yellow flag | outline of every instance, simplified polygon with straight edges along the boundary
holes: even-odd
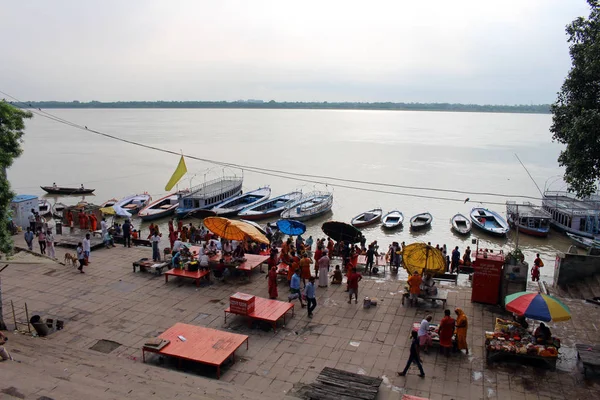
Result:
[[[182,155],[181,158],[177,167],[169,181],[165,187],[165,191],[168,191],[172,189],[179,181],[185,174],[187,171],[187,169],[184,158]]]

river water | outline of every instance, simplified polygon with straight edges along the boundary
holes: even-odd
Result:
[[[515,244],[514,232],[506,239],[497,239],[475,230],[467,239],[452,233],[449,220],[457,211],[467,215],[471,208],[480,204],[505,214],[504,201],[516,198],[511,195],[541,196],[514,154],[519,156],[541,189],[563,172],[556,162],[561,146],[551,141],[551,115],[391,111],[195,109],[56,109],[48,112],[66,120],[130,140],[203,158],[270,169],[400,185],[465,191],[465,194],[352,184],[347,185],[390,192],[394,194],[334,187],[244,171],[244,191],[270,184],[274,196],[294,190],[334,190],[334,206],[331,214],[309,222],[307,236],[322,237],[321,222],[331,219],[348,222],[360,212],[380,206],[386,211],[396,208],[404,213],[406,221],[414,214],[429,211],[435,216],[431,229],[422,233],[413,233],[407,228],[391,233],[385,232],[378,226],[363,230],[369,241],[377,239],[383,248],[393,241],[424,241],[464,249],[475,237],[480,239],[480,246],[511,250]],[[178,162],[178,157],[105,138],[36,115],[27,124],[23,154],[9,170],[9,178],[16,193],[43,195],[40,185],[79,186],[96,187],[94,196],[86,196],[85,201],[99,204],[109,199],[147,191],[156,199],[165,193],[164,188]],[[531,264],[536,252],[540,252],[546,265],[542,270],[542,279],[551,280],[556,251],[566,251],[571,243],[563,234],[553,231],[546,240],[519,235],[519,244]],[[240,170],[225,169],[203,162],[187,159],[188,173],[178,187],[183,188],[226,174],[242,174]],[[46,196],[52,202],[76,203],[81,197],[59,198]],[[414,195],[450,198],[456,201],[414,197]],[[496,193],[501,196],[479,195],[475,192]]]

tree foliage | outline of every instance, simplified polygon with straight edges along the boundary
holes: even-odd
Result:
[[[0,101],[0,252],[4,253],[8,253],[12,251],[12,238],[7,226],[10,203],[14,195],[10,189],[10,185],[7,178],[6,169],[10,167],[15,159],[22,153],[21,143],[24,132],[24,119],[33,117],[31,113],[17,108],[3,101]]]
[[[553,139],[566,145],[566,149],[562,151],[558,159],[560,165],[565,167],[565,178],[570,190],[581,196],[590,196],[597,188],[597,181],[600,177],[600,4],[598,0],[588,0],[591,10],[588,18],[579,17],[566,27],[566,31],[569,38],[572,67],[561,88],[556,102],[552,105],[553,121],[551,128]]]

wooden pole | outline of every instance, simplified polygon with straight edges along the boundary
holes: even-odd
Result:
[[[28,329],[28,333],[31,334],[31,327],[29,321],[30,321],[29,319],[27,303],[25,303],[26,320],[27,325]]]
[[[18,330],[18,328],[16,318],[14,307],[13,301],[11,299],[12,315],[13,313],[14,329],[17,330]]]

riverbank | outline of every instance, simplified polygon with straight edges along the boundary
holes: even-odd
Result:
[[[132,272],[131,262],[151,254],[148,248],[118,248],[93,251],[85,274],[79,274],[72,266],[12,264],[1,273],[6,322],[12,330],[12,319],[6,305],[12,300],[20,320],[24,320],[24,302],[28,305],[30,315],[36,314],[65,321],[65,328],[43,339],[10,334],[8,348],[22,364],[5,368],[14,379],[6,379],[2,389],[12,386],[22,393],[58,399],[71,388],[81,388],[82,382],[88,382],[97,398],[122,398],[122,394],[135,389],[128,397],[136,398],[154,392],[157,399],[207,390],[206,398],[227,398],[229,392],[250,399],[259,394],[265,399],[296,395],[303,385],[313,382],[324,366],[383,378],[380,399],[399,399],[403,393],[434,399],[593,398],[600,396],[600,386],[597,379],[584,380],[573,351],[574,343],[599,343],[600,336],[595,324],[596,306],[564,298],[573,313],[573,320],[549,325],[554,334],[564,340],[559,361],[555,372],[517,364],[485,365],[483,332],[493,329],[495,317],[506,315],[500,308],[470,303],[470,288],[450,285],[447,308],[461,307],[469,317],[468,342],[471,348],[469,356],[456,354],[448,359],[434,352],[423,356],[426,378],[420,379],[413,370],[405,379],[396,375],[408,358],[408,335],[413,323],[432,313],[434,323],[443,317],[443,307],[422,304],[418,309],[400,305],[403,282],[367,277],[360,283],[360,296],[380,299],[377,307],[364,310],[361,304],[347,304],[343,286],[316,289],[318,305],[312,320],[296,303],[296,313],[278,333],[249,328],[242,317],[232,317],[224,325],[223,310],[228,306],[228,296],[238,291],[267,297],[266,276],[255,271],[249,282],[216,283],[198,288],[190,281],[171,280],[166,285],[163,278],[148,273]],[[211,368],[178,370],[175,363],[141,362],[141,347],[146,338],[158,335],[176,323],[180,322],[245,334],[251,338],[249,350],[240,349],[236,363],[223,368],[221,380],[217,381]],[[110,340],[120,345],[105,355],[89,349],[100,340]],[[279,286],[280,299],[287,299],[287,286],[283,282]],[[137,392],[141,382],[149,383],[147,389]],[[130,367],[134,383],[125,378]],[[57,249],[59,259],[63,259],[65,250]]]

